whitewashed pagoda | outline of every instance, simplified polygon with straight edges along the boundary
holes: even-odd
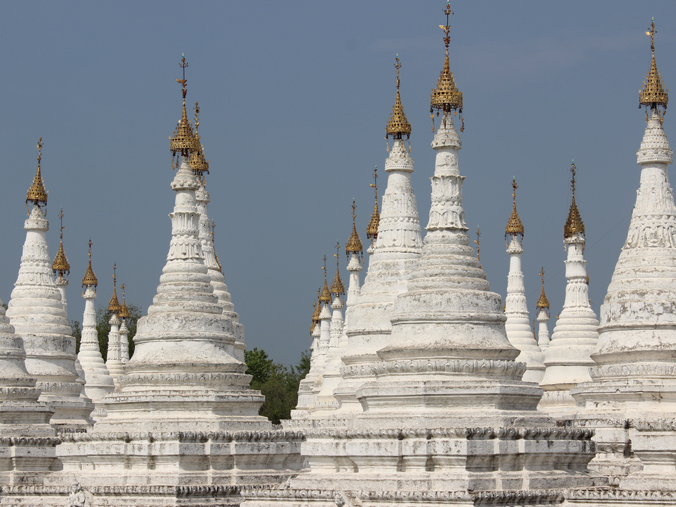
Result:
[[[669,97],[656,66],[654,38],[655,32],[654,20],[650,30],[652,55],[651,66],[640,94],[640,105],[646,108],[647,125],[637,156],[637,163],[641,167],[640,181],[628,233],[602,306],[598,343],[592,355],[591,381],[577,386],[571,392],[578,405],[578,414],[570,424],[575,427],[593,428],[599,452],[590,465],[597,470],[612,477],[622,493],[615,496],[620,499],[632,494],[642,504],[673,505],[676,501],[676,360],[676,209],[668,175],[668,166],[674,159],[662,124]]]
[[[36,380],[36,388],[41,391],[39,400],[48,404],[55,411],[50,421],[53,426],[66,430],[84,430],[93,423],[90,415],[94,408],[93,402],[83,394],[83,383],[76,370],[75,342],[62,300],[61,290],[54,281],[46,237],[49,224],[45,217],[48,197],[41,175],[42,144],[42,138],[38,143],[38,162],[37,171],[25,200],[30,215],[24,225],[26,234],[17,281],[11,295],[6,314],[17,335],[23,339],[23,347],[26,353],[25,366],[28,374]]]
[[[96,418],[105,415],[105,411],[101,409],[100,403],[103,398],[114,390],[114,380],[108,370],[101,354],[96,325],[96,313],[95,309],[96,289],[98,285],[98,281],[92,267],[91,257],[92,253],[92,243],[90,238],[89,243],[89,259],[88,266],[82,281],[83,292],[82,296],[85,300],[85,308],[83,316],[80,347],[78,354],[78,358],[83,370],[85,384],[84,388],[85,394],[95,403],[96,408],[92,415]]]
[[[521,352],[515,361],[526,363],[527,368],[522,380],[539,383],[544,375],[544,356],[535,338],[530,325],[525,292],[524,277],[521,264],[521,257],[523,251],[524,226],[518,214],[516,204],[516,191],[518,187],[513,177],[512,186],[513,209],[505,229],[505,238],[507,242],[507,252],[510,257],[507,291],[505,302],[505,312],[506,318],[505,329],[509,342]]]
[[[185,100],[187,90],[185,75],[181,80],[183,100],[182,115],[169,146],[179,160],[171,187],[177,194],[172,214],[172,235],[169,251],[156,296],[146,315],[138,321],[133,357],[124,366],[125,374],[119,377],[117,388],[99,403],[106,413],[88,432],[63,433],[57,451],[61,469],[46,478],[47,490],[23,490],[14,494],[33,496],[32,502],[45,505],[65,504],[73,484],[77,483],[95,505],[183,505],[186,498],[193,505],[237,505],[241,487],[246,484],[274,484],[295,473],[301,467],[299,445],[302,435],[292,431],[275,430],[267,419],[257,414],[263,400],[261,392],[251,390],[245,364],[237,358],[235,324],[219,302],[207,267],[199,233],[200,216],[196,198],[201,175],[190,167],[189,157],[197,148],[191,124],[187,118]],[[185,58],[180,62],[185,73]]]
[[[392,330],[391,316],[395,297],[407,289],[406,283],[417,263],[422,245],[420,226],[415,195],[411,183],[411,175],[414,170],[414,162],[410,155],[410,144],[406,147],[405,140],[410,138],[411,126],[406,117],[401,100],[399,72],[401,65],[397,56],[395,66],[397,72],[395,104],[386,126],[386,138],[392,137],[393,143],[390,154],[385,163],[385,170],[388,174],[387,187],[382,198],[382,209],[378,212],[377,193],[374,211],[367,229],[367,238],[374,240],[368,251],[370,255],[367,273],[357,299],[350,309],[349,323],[347,327],[348,351],[343,357],[343,379],[333,393],[339,404],[334,417],[362,412],[362,407],[355,394],[360,386],[374,377],[370,364],[377,360],[377,350],[389,343]]]
[[[491,292],[466,232],[458,154],[461,143],[453,122],[453,113],[462,112],[463,100],[449,68],[450,7],[446,8],[445,36],[446,58],[436,89],[432,91],[431,106],[444,114],[431,146],[437,151],[432,187],[432,202],[426,236],[418,260],[408,279],[407,290],[400,293],[393,302],[390,337],[373,354],[362,358],[368,377],[355,368],[345,368],[342,376],[363,378],[355,393],[361,410],[352,416],[347,427],[328,422],[305,431],[306,439],[300,448],[311,469],[279,488],[246,490],[247,507],[335,505],[341,506],[440,505],[503,505],[540,504],[549,505],[562,495],[563,488],[593,485],[586,463],[594,456],[591,431],[558,428],[552,418],[536,409],[543,391],[534,383],[521,381],[527,365],[513,361],[520,353],[506,338],[501,296]]]
[[[545,293],[544,283],[545,283],[544,277],[546,273],[543,266],[538,274],[541,278],[541,284],[542,284],[540,296],[536,304],[536,320],[538,323],[538,343],[543,353],[548,347],[550,342],[550,338],[548,326],[548,322],[550,318],[550,305]]]
[[[545,374],[540,383],[545,392],[539,407],[555,417],[564,418],[575,413],[577,406],[569,391],[579,383],[591,380],[588,370],[594,365],[591,355],[597,344],[599,322],[589,302],[588,276],[584,254],[586,241],[585,228],[575,200],[575,185],[576,167],[573,161],[571,165],[571,175],[572,201],[567,219],[564,225],[564,244],[567,250],[567,259],[565,263],[565,273],[567,282],[563,309],[559,315],[545,354]]]

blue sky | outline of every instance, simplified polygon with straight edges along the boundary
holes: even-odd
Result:
[[[236,310],[245,326],[247,345],[262,347],[282,363],[294,363],[310,342],[309,326],[316,289],[322,282],[322,255],[331,256],[336,239],[343,245],[351,231],[351,198],[357,199],[357,223],[363,242],[373,200],[370,184],[373,165],[385,166],[384,130],[395,96],[394,56],[401,57],[401,98],[413,130],[414,185],[423,226],[427,223],[434,159],[428,97],[443,64],[443,2],[166,2],[5,2],[0,5],[0,40],[3,50],[3,83],[0,89],[0,145],[3,149],[2,222],[0,297],[7,302],[17,275],[24,236],[25,194],[35,173],[36,141],[43,136],[43,174],[49,194],[50,250],[53,256],[58,246],[58,209],[63,205],[65,217],[65,250],[72,268],[68,317],[80,320],[84,306],[79,286],[86,267],[88,237],[94,242],[93,265],[100,282],[98,304],[106,304],[112,293],[112,264],[117,261],[119,281],[127,284],[127,301],[149,307],[168,251],[173,191],[168,139],[180,115],[179,59],[186,53],[189,103],[201,102],[201,136],[212,168],[207,187],[211,194],[210,216],[216,221],[216,245]],[[494,291],[505,294],[508,264],[503,231],[511,210],[511,177],[519,182],[517,206],[526,231],[523,260],[529,308],[533,312],[539,291],[538,271],[544,265],[553,316],[560,312],[564,291],[562,232],[570,201],[569,166],[573,158],[578,168],[578,205],[587,230],[591,298],[598,312],[626,234],[640,174],[635,157],[645,125],[637,94],[651,61],[647,31],[652,16],[657,19],[657,62],[667,87],[676,81],[672,55],[676,49],[676,3],[668,1],[474,2],[452,2],[451,68],[465,101],[460,168],[465,177],[464,203],[469,229],[481,228],[481,259]],[[664,128],[672,132],[669,113]]]

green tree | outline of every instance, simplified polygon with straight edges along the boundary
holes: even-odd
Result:
[[[96,313],[96,326],[100,351],[105,362],[107,359],[108,337],[110,330],[110,326],[109,322],[111,315],[106,306],[98,306]],[[142,315],[142,307],[132,304],[127,305],[130,315],[127,321],[129,348],[129,356],[132,357],[134,349],[133,337],[135,336],[137,328],[137,323]],[[76,353],[79,352],[81,333],[81,325],[79,321],[71,320],[70,322],[73,334],[76,338]]]
[[[299,384],[309,370],[310,354],[306,351],[301,354],[301,358],[297,367],[288,367],[274,362],[264,350],[256,348],[245,352],[245,359],[247,366],[247,373],[252,375],[251,388],[260,391],[265,397],[265,401],[259,410],[259,414],[267,417],[275,424],[279,424],[282,419],[289,419],[291,410],[297,405],[297,400]]]
[[[72,319],[70,319],[69,322],[72,331],[72,335],[76,340],[76,354],[79,352],[81,339],[81,326],[80,322]]]

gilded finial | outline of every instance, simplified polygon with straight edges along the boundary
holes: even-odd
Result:
[[[330,291],[335,297],[345,294],[345,289],[339,274],[339,252],[340,246],[337,240],[336,247],[336,254],[333,256],[336,257],[337,266],[336,267],[336,274],[331,287]]]
[[[63,223],[63,208],[61,208],[59,213],[60,223],[60,245],[52,265],[52,269],[54,274],[58,273],[59,277],[63,277],[69,275],[70,271],[70,267],[66,256],[63,247],[63,232],[64,228]]]
[[[204,148],[201,142],[201,138],[198,131],[199,125],[199,116],[200,109],[197,101],[195,104],[194,110],[195,112],[195,118],[194,122],[195,128],[194,140],[195,150],[190,154],[189,163],[192,170],[198,175],[203,177],[204,173],[209,173],[209,163],[204,154]]]
[[[116,262],[114,265],[114,274],[112,275],[114,280],[114,292],[109,302],[108,310],[113,313],[118,313],[121,308],[117,295],[116,290]]]
[[[319,296],[319,302],[322,303],[329,304],[331,301],[331,297],[327,282],[326,256],[324,254],[324,265],[321,267],[324,272],[324,285],[321,292]]]
[[[187,81],[185,77],[185,69],[189,66],[182,54],[182,59],[179,65],[182,69],[183,78],[175,80],[181,85],[183,101],[182,106],[182,116],[175,129],[174,136],[170,138],[170,148],[173,158],[177,153],[187,158],[196,148],[192,127],[187,117],[186,103],[187,85]]]
[[[212,219],[211,226],[211,230],[212,246],[214,250],[214,254],[216,262],[218,266],[218,271],[222,273],[222,266],[217,255],[215,247],[215,223]]]
[[[575,197],[575,192],[576,188],[575,186],[576,166],[573,161],[571,165],[571,172],[572,176],[571,181],[572,197],[572,201],[567,219],[564,225],[564,238],[567,239],[572,238],[576,233],[585,234],[585,228],[576,204]]]
[[[542,286],[541,289],[541,293],[536,305],[537,309],[549,309],[549,303],[547,298],[545,294],[544,283],[544,279],[545,271],[543,266],[541,270],[538,274],[541,278],[541,282]]]
[[[401,64],[397,54],[395,66],[396,72],[396,85],[397,91],[394,105],[386,127],[386,133],[385,140],[392,136],[393,140],[400,140],[405,135],[410,139],[411,130],[411,126],[407,119],[401,102],[400,91],[400,80],[399,75]]]
[[[668,88],[666,92],[663,86],[661,74],[657,71],[655,57],[655,52],[654,37],[657,32],[655,28],[654,18],[653,17],[650,30],[645,33],[651,37],[651,48],[652,56],[650,69],[646,76],[642,90],[639,91],[639,108],[646,105],[646,109],[655,110],[662,120],[667,107],[668,101]],[[664,112],[660,114],[659,107],[663,108]]]
[[[313,302],[313,306],[314,310],[312,316],[312,322],[310,330],[311,335],[313,333],[316,325],[320,322],[321,302],[319,301]],[[319,298],[321,289],[317,289],[318,298]]]
[[[517,212],[516,203],[516,191],[519,187],[516,183],[515,177],[513,177],[512,187],[513,189],[512,198],[513,196],[513,209],[510,217],[506,226],[505,233],[505,239],[509,235],[521,235],[523,238],[524,232],[524,227]]]
[[[370,219],[369,223],[367,227],[367,238],[371,240],[371,245],[373,245],[373,241],[377,239],[378,233],[379,221],[380,219],[378,206],[377,185],[377,165],[376,165],[373,172],[374,183],[369,185],[374,188],[375,196],[375,201],[374,210]]]
[[[129,311],[126,305],[125,296],[125,286],[124,282],[121,286],[121,287],[123,294],[123,299],[122,304],[119,311],[119,317],[122,318],[129,318],[130,316]]]
[[[362,243],[358,234],[356,227],[356,215],[355,211],[357,206],[355,200],[353,198],[352,209],[353,229],[350,237],[349,238],[345,249],[348,260],[349,261],[350,254],[353,254],[357,256],[359,261],[362,262],[363,260],[363,248]]]
[[[91,257],[91,252],[92,242],[90,237],[89,242],[89,260],[88,267],[83,278],[82,283],[83,288],[86,286],[92,286],[96,287],[98,283],[97,279],[94,272],[92,268]]]
[[[319,301],[322,302],[328,303],[331,301],[330,297],[330,293],[327,282],[326,254],[324,254],[323,259],[323,265],[321,268],[324,274],[324,285],[319,295]]]
[[[462,93],[458,90],[454,81],[453,73],[450,70],[449,55],[450,33],[450,17],[453,13],[450,8],[450,1],[448,1],[444,12],[446,15],[446,25],[438,25],[446,35],[443,38],[445,46],[445,59],[444,66],[440,74],[436,89],[432,89],[430,113],[433,120],[433,132],[434,130],[434,110],[441,110],[445,113],[455,110],[462,115],[463,103]]]
[[[44,183],[41,174],[41,152],[43,144],[42,142],[42,138],[40,138],[37,145],[38,150],[37,165],[37,171],[31,186],[28,190],[27,194],[26,203],[31,202],[35,205],[39,206],[42,205],[47,206],[48,193],[45,189]]]

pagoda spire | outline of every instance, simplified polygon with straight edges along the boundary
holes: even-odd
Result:
[[[172,152],[172,167],[178,166],[179,160],[174,165],[173,156],[179,155],[188,160],[191,154],[199,148],[195,139],[192,126],[187,116],[186,102],[187,88],[187,80],[185,74],[185,70],[188,66],[184,53],[179,65],[182,69],[182,79],[175,79],[181,85],[182,97],[182,114],[181,118],[177,124],[174,134],[170,139],[170,149]]]
[[[332,319],[330,325],[331,338],[329,350],[332,351],[336,349],[341,335],[343,331],[343,319],[342,310],[344,304],[340,296],[345,295],[345,289],[342,281],[340,277],[340,264],[339,257],[340,245],[337,240],[336,247],[336,253],[332,255],[336,258],[336,273],[330,289],[333,299],[331,304],[332,310]]]
[[[196,193],[203,184],[189,164],[189,156],[195,147],[194,136],[187,119],[184,99],[181,119],[169,147],[174,155],[181,153],[181,162],[171,183],[171,188],[175,193],[175,203],[169,216],[172,228],[171,239],[157,292],[145,316],[138,320],[133,357],[125,364],[125,374],[118,389],[106,398],[107,417],[96,425],[97,434],[113,434],[120,431],[193,431],[198,420],[200,431],[235,431],[245,428],[249,431],[271,428],[269,421],[257,413],[265,398],[259,392],[250,389],[245,363],[235,357],[236,338],[231,318],[226,316],[213,287],[203,248],[204,241],[210,245],[209,224],[198,210]],[[138,416],[138,403],[147,407],[152,416]],[[182,395],[179,400],[174,395],[177,384],[182,386]],[[186,96],[185,77],[179,81]],[[187,65],[183,57],[180,66],[184,72]]]
[[[661,75],[657,70],[655,55],[655,47],[654,40],[656,32],[654,18],[653,17],[650,30],[645,32],[651,39],[651,51],[652,55],[650,68],[643,83],[643,87],[639,92],[639,108],[646,107],[646,122],[648,119],[648,110],[655,113],[661,120],[666,112],[668,101],[668,90],[664,89]]]
[[[231,320],[235,337],[234,354],[236,359],[244,361],[245,340],[244,327],[239,321],[239,316],[235,311],[235,307],[232,301],[232,297],[228,290],[220,261],[215,248],[215,222],[209,218],[208,207],[211,197],[206,188],[206,176],[209,166],[208,162],[203,156],[204,149],[200,142],[200,158],[195,158],[195,154],[191,155],[190,166],[197,176],[199,181],[199,187],[195,192],[197,210],[199,214],[199,224],[198,235],[212,287],[225,316]],[[199,113],[199,107],[196,102],[196,136],[198,136],[197,128],[199,124],[197,113]]]
[[[38,152],[37,161],[37,169],[36,174],[30,187],[27,192],[26,202],[27,208],[30,201],[35,206],[42,207],[46,207],[48,198],[48,193],[45,188],[41,173],[42,145],[43,147],[42,138],[40,138],[37,145]],[[28,211],[30,215],[30,210],[28,210]]]
[[[118,316],[121,322],[119,330],[120,338],[120,361],[125,364],[129,359],[129,350],[128,333],[127,320],[131,317],[126,303],[125,296],[125,286],[124,282],[121,286],[123,298]]]
[[[524,381],[535,382],[539,383],[544,375],[544,356],[534,337],[530,323],[525,292],[524,277],[521,262],[521,256],[523,252],[523,244],[524,228],[517,212],[516,203],[516,190],[519,188],[514,177],[512,183],[512,194],[513,202],[512,213],[508,221],[505,231],[505,237],[507,241],[507,252],[510,257],[510,267],[508,276],[507,293],[505,300],[505,312],[507,319],[505,323],[505,329],[509,342],[521,352],[515,361],[526,363],[527,369],[523,377]]]
[[[324,273],[324,283],[323,287],[319,296],[319,302],[323,304],[324,306],[328,306],[331,302],[331,295],[330,291],[328,287],[327,279],[326,256],[324,254],[322,269]]]
[[[543,352],[546,350],[550,342],[548,326],[547,324],[550,317],[550,305],[545,293],[544,282],[545,271],[543,266],[541,270],[538,274],[541,278],[541,282],[542,284],[540,296],[537,302],[536,307],[537,311],[536,315],[536,319],[539,323],[538,336],[538,344]]]
[[[567,417],[575,413],[578,408],[569,392],[576,384],[591,380],[589,368],[595,364],[591,357],[597,343],[599,322],[595,313],[590,306],[586,262],[583,256],[586,242],[585,229],[575,200],[577,168],[573,160],[570,167],[571,177],[572,201],[567,219],[564,226],[564,245],[567,251],[565,266],[566,285],[564,306],[555,325],[549,345],[545,353],[545,362],[546,370],[541,385],[545,391],[539,407],[555,417]]]
[[[444,32],[445,56],[444,65],[439,77],[436,89],[432,89],[430,105],[430,114],[433,121],[432,131],[435,132],[434,119],[434,110],[439,117],[439,111],[443,112],[443,116],[442,123],[446,121],[447,115],[452,112],[460,113],[460,117],[462,122],[461,132],[464,132],[464,120],[462,120],[463,102],[463,94],[458,89],[455,83],[453,74],[450,70],[449,56],[450,32],[450,17],[453,13],[450,8],[450,0],[447,0],[447,4],[444,12],[446,16],[446,25],[438,25]]]
[[[408,140],[410,138],[411,130],[411,126],[406,117],[403,106],[401,102],[400,89],[400,78],[399,76],[401,64],[397,53],[395,66],[396,72],[396,89],[397,87],[395,102],[393,109],[386,126],[386,134],[385,138],[387,141],[389,137],[392,136],[393,140],[403,139],[404,134]],[[409,142],[409,153],[410,151],[410,141]],[[389,140],[388,142],[388,151],[389,149]]]
[[[116,288],[116,263],[113,267],[114,273],[113,272],[114,289],[113,294],[109,302],[108,309],[111,315],[109,322],[110,326],[110,330],[108,336],[108,346],[107,351],[106,366],[110,374],[117,384],[121,376],[124,375],[124,366],[121,360],[120,349],[120,339],[119,326],[120,324],[119,313],[121,309],[117,295]]]
[[[382,208],[378,210],[377,165],[374,171],[374,210],[367,228],[367,237],[372,242],[367,251],[370,255],[368,270],[363,285],[358,289],[357,257],[353,256],[348,269],[352,273],[345,320],[349,323],[346,332],[348,342],[343,359],[349,370],[357,369],[372,360],[377,350],[388,342],[392,331],[391,319],[393,303],[398,294],[406,290],[406,281],[420,255],[422,240],[416,199],[411,182],[411,175],[414,171],[414,162],[405,146],[404,136],[409,139],[411,132],[401,106],[400,115],[396,100],[386,131],[394,142],[385,163],[385,171],[388,176],[385,190],[382,194]],[[343,378],[335,390],[339,413],[349,413],[362,410],[355,391],[369,378]],[[397,62],[394,66],[399,76],[400,66]],[[398,93],[399,103],[402,97]]]
[[[63,223],[63,208],[61,208],[59,213],[60,223],[60,243],[59,248],[52,264],[52,271],[56,277],[55,282],[61,294],[62,303],[67,315],[67,309],[66,288],[69,282],[70,265],[69,264],[63,248],[63,232],[64,228]]]
[[[587,427],[594,428],[596,445],[609,451],[598,454],[592,462],[596,470],[613,469],[612,474],[628,473],[634,484],[642,484],[640,470],[648,476],[648,484],[674,484],[674,471],[662,464],[676,460],[676,453],[671,442],[676,442],[676,434],[673,425],[659,425],[666,415],[676,412],[676,373],[673,366],[676,349],[676,240],[673,234],[676,214],[673,192],[669,179],[669,166],[673,161],[673,153],[664,129],[663,120],[668,98],[656,69],[654,54],[654,21],[648,34],[651,38],[652,59],[646,85],[641,93],[640,103],[648,108],[648,120],[637,156],[637,162],[640,167],[640,180],[625,243],[622,247],[600,311],[601,319],[598,342],[592,356],[591,381],[574,388],[571,393],[580,408],[577,417]]]
[[[374,245],[374,241],[377,240],[378,235],[378,231],[380,220],[380,215],[378,206],[377,177],[378,179],[377,168],[377,164],[374,169],[373,174],[374,183],[369,185],[374,189],[375,200],[374,209],[367,227],[367,238],[371,240],[371,246],[369,249],[369,253],[372,253]]]
[[[114,381],[105,364],[100,349],[96,324],[96,312],[95,308],[96,290],[98,282],[92,267],[92,243],[91,238],[88,243],[89,247],[89,263],[82,282],[83,290],[82,296],[85,300],[85,308],[83,316],[80,349],[77,356],[83,371],[85,383],[84,390],[86,394],[94,403],[96,407],[92,415],[95,420],[105,416],[105,412],[99,404],[103,398],[114,390]]]
[[[42,391],[39,399],[49,404],[55,411],[50,422],[53,426],[70,430],[83,430],[93,423],[90,415],[94,407],[90,399],[82,395],[83,381],[79,378],[76,366],[75,343],[62,299],[60,287],[55,284],[46,237],[49,225],[45,217],[47,195],[41,175],[42,139],[38,144],[38,169],[27,195],[26,203],[33,203],[24,226],[26,233],[18,276],[8,304],[7,315],[17,335],[22,337],[26,356],[25,364],[28,374],[37,380],[36,387]]]

